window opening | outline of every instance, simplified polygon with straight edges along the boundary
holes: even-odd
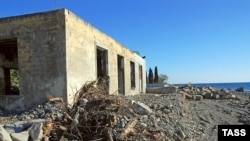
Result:
[[[97,78],[102,77],[104,77],[108,75],[108,55],[107,50],[103,49],[98,47],[97,50]]]
[[[125,93],[125,86],[124,82],[125,84],[124,71],[124,57],[119,55],[117,55],[117,65],[118,71],[117,69],[118,73],[118,93],[124,95]]]
[[[143,92],[143,74],[142,65],[139,65],[139,86],[140,92]]]
[[[3,40],[0,40],[0,94],[3,95],[18,95],[19,93],[19,78],[18,63],[17,44],[17,39],[7,39]]]
[[[131,71],[130,75],[131,73],[131,88],[135,88],[135,66],[134,62],[131,61],[130,64],[130,70],[131,68],[130,73]]]

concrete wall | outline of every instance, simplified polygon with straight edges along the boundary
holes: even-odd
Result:
[[[163,83],[155,83],[153,84],[147,84],[146,87],[149,88],[155,88],[158,87],[156,88],[163,87],[166,85]]]
[[[18,58],[18,65],[20,81],[20,95],[0,95],[0,108],[20,110],[31,107],[37,104],[40,104],[46,101],[45,97],[48,93],[57,97],[62,97],[70,104],[73,102],[74,94],[84,83],[97,79],[97,48],[99,47],[106,50],[108,54],[108,74],[110,78],[110,83],[109,94],[117,94],[118,90],[118,76],[117,55],[124,56],[124,77],[125,93],[126,95],[137,94],[141,92],[145,92],[146,82],[145,60],[125,47],[80,18],[73,13],[65,9],[14,17],[0,19],[0,40],[4,39],[17,38]],[[135,63],[135,69],[136,87],[131,90],[130,63],[131,61]],[[143,90],[139,90],[139,65],[142,65],[143,71]]]
[[[95,45],[94,41],[90,39],[93,37],[93,33],[92,33],[88,30],[88,26],[87,23],[85,23],[79,18],[69,11],[65,9],[66,31],[66,58],[67,80],[67,85],[68,103],[72,103],[74,96],[75,92],[81,88],[83,84],[84,84],[89,81],[92,81],[96,79],[96,64],[95,57],[96,59],[95,52],[96,52],[94,47]]]
[[[141,64],[142,70],[142,80],[138,79],[136,79],[136,85],[137,85],[136,89],[135,94],[138,94],[138,92],[141,93],[145,93],[146,91],[146,63],[145,59],[144,59],[136,53],[134,53],[134,56],[136,64],[135,70],[136,72],[136,78],[139,78],[139,67]],[[140,86],[141,85],[143,86]]]
[[[0,95],[0,107],[7,109],[23,110],[23,109],[32,107],[35,104],[43,103],[46,99],[46,93],[50,93],[51,95],[65,97],[66,93],[65,66],[65,27],[64,12],[60,11],[56,11],[34,14],[26,15],[0,19],[0,40],[8,39],[17,38],[18,60],[18,65],[20,80],[19,88],[20,90],[20,95]]]
[[[145,92],[146,84],[146,73],[145,69],[146,67],[144,59],[138,55],[132,52],[110,37],[100,31],[71,12],[65,9],[66,25],[66,47],[67,53],[66,57],[67,77],[67,87],[68,97],[69,102],[72,101],[73,96],[74,92],[78,89],[87,81],[95,80],[97,77],[97,73],[96,52],[97,46],[107,50],[108,54],[108,74],[110,78],[110,94],[117,94],[118,88],[118,80],[117,55],[123,56],[124,58],[125,88],[125,92],[127,95],[139,93],[139,80],[136,80],[136,87],[133,91],[131,88],[130,73],[130,61],[134,61],[136,69],[136,78],[138,78],[138,66],[139,64],[143,66],[144,76],[143,83],[144,87],[143,92]]]

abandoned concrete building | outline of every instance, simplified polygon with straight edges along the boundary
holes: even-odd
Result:
[[[133,95],[145,92],[146,86],[146,60],[137,53],[133,52],[80,18],[73,13],[66,9],[59,9],[59,10],[37,13],[11,17],[0,18],[0,109],[20,111],[34,106],[46,102],[46,94],[50,94],[55,97],[62,97],[69,104],[73,103],[74,93],[85,83],[96,79],[103,76],[109,76],[109,94]]]

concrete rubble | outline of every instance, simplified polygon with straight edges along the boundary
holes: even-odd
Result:
[[[2,117],[0,124],[1,125],[0,140],[6,140],[17,141],[21,139],[24,140],[74,140],[119,140],[136,139],[143,137],[146,139],[156,139],[160,138],[158,131],[152,122],[152,128],[148,129],[149,125],[144,128],[137,128],[144,124],[140,120],[141,116],[150,116],[154,117],[154,112],[146,105],[138,101],[133,101],[125,97],[111,95],[107,95],[105,91],[107,85],[100,82],[103,82],[98,80],[86,84],[76,93],[74,105],[69,106],[65,104],[62,98],[48,96],[48,102],[42,105],[38,105],[32,109],[23,112],[19,114],[15,114],[8,120],[8,114],[5,114],[6,120]]]
[[[239,99],[239,97],[234,94],[230,91],[226,89],[215,89],[211,87],[199,87],[193,86],[190,84],[188,84],[184,86],[171,86],[159,88],[147,88],[146,92],[147,91],[149,93],[164,94],[177,93],[177,92],[182,94],[184,98],[189,99],[197,100],[210,99]]]
[[[211,87],[198,87],[190,85],[187,85],[183,87],[179,87],[179,91],[184,95],[187,94],[192,96],[187,98],[189,99],[199,100],[206,99],[239,99],[239,97],[232,93],[228,90],[224,89],[215,89]]]
[[[146,105],[138,101],[133,101],[131,102],[132,104],[133,110],[138,113],[142,115],[148,115],[153,112],[152,111],[147,105]]]
[[[4,129],[3,125],[0,125],[0,140],[5,141],[12,141],[12,138],[11,138],[9,133]]]
[[[23,112],[19,114],[10,115],[3,112],[0,118],[0,140],[7,141],[24,141],[32,140],[36,141],[45,140],[53,140],[51,141],[61,140],[65,141],[72,140],[107,140],[111,141],[134,140],[141,140],[145,141],[154,140],[158,141],[179,140],[185,140],[189,141],[194,140],[210,140],[210,134],[214,134],[214,121],[219,125],[218,117],[205,112],[200,113],[196,103],[188,103],[187,99],[194,99],[193,102],[197,100],[206,102],[205,99],[213,100],[229,100],[227,106],[240,109],[239,104],[246,106],[250,107],[250,103],[243,103],[238,97],[227,90],[217,90],[208,87],[204,88],[198,88],[193,86],[175,87],[178,92],[169,94],[144,94],[132,96],[123,96],[107,95],[105,91],[105,86],[97,80],[86,84],[76,93],[74,105],[69,106],[65,104],[62,98],[48,96],[48,102],[42,105],[38,105],[32,109]],[[250,124],[250,113],[237,111],[238,122],[246,124]],[[219,112],[229,115],[235,112],[226,108]],[[219,95],[218,99],[213,95]],[[220,108],[211,108],[213,109],[220,110]],[[183,98],[185,94],[187,98]],[[218,115],[220,117],[225,115]]]

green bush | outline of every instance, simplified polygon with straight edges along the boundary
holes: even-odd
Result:
[[[19,71],[16,69],[10,69],[10,77],[11,81],[10,79],[11,83],[11,86],[19,87]]]

